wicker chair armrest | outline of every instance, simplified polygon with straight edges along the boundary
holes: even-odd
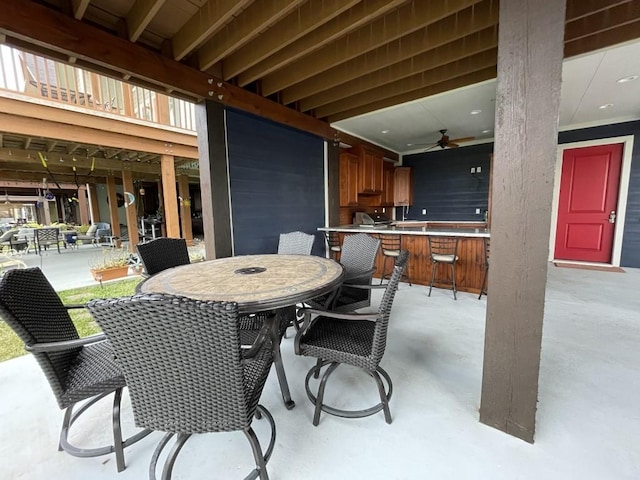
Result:
[[[66,304],[63,306],[67,309],[78,309],[87,308],[86,305],[87,304]]]
[[[297,310],[301,317],[302,315],[309,316],[314,314],[322,316],[340,319],[353,320],[376,320],[379,318],[379,314],[377,312],[371,313],[347,313],[337,312],[329,310],[322,310],[305,307]]]
[[[241,345],[242,355],[243,359],[250,359],[254,357],[261,351],[269,337],[269,333],[270,325],[266,321],[261,328],[258,335],[255,340],[251,346],[245,345]]]
[[[52,352],[68,350],[76,348],[106,340],[106,336],[103,332],[95,335],[78,339],[60,342],[40,343],[25,345],[26,350],[33,353]]]
[[[365,271],[357,272],[353,272],[349,274],[345,274],[345,276],[343,280],[343,285],[352,286],[350,285],[349,285],[349,281],[359,278],[364,277],[368,277],[372,275],[376,271],[376,267],[374,267],[370,269]]]

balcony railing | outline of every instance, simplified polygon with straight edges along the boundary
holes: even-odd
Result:
[[[52,101],[129,117],[188,130],[195,131],[195,105],[190,102],[127,83],[3,45],[0,45],[0,89],[21,93],[36,98],[44,98]]]

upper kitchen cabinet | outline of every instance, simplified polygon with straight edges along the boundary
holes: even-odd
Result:
[[[358,193],[365,194],[380,194],[383,190],[383,155],[366,147],[360,147],[359,169],[358,182]]]
[[[383,164],[383,189],[381,199],[381,206],[394,206],[394,201],[395,183],[394,164],[390,162],[385,161]]]
[[[340,155],[340,207],[354,206],[358,205],[358,188],[359,166],[359,160],[357,155],[343,151]]]
[[[394,174],[394,206],[408,206],[413,204],[413,190],[412,169],[409,167],[396,167]]]

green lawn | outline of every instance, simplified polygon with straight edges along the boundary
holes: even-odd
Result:
[[[92,299],[99,298],[108,298],[132,295],[136,286],[141,280],[141,278],[132,279],[92,286],[62,291],[58,293],[64,304],[83,304]],[[0,321],[0,362],[28,353],[24,349],[24,344],[16,335],[11,328],[8,327],[4,321]],[[84,309],[72,309],[70,314],[81,337],[92,335],[100,331],[99,327],[93,320],[88,312]]]

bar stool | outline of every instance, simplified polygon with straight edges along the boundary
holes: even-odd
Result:
[[[487,295],[487,286],[486,288],[488,273],[489,266],[490,248],[490,238],[484,238],[484,270],[483,279],[478,299],[480,299],[483,294]]]
[[[383,267],[380,282],[381,285],[385,279],[390,279],[394,266],[396,260],[400,255],[402,243],[402,238],[400,234],[378,234],[381,241],[381,249],[383,256]],[[408,264],[402,275],[401,280],[405,278],[411,287],[410,278],[408,272]],[[387,274],[387,264],[389,259],[391,259],[391,268]]]
[[[341,246],[339,233],[330,231],[325,233],[325,237],[327,245],[327,250],[331,259],[338,261],[341,253],[342,248]]]
[[[430,296],[435,278],[437,268],[440,263],[451,265],[452,275],[451,281],[454,300],[457,300],[456,294],[455,271],[455,265],[459,258],[457,254],[458,243],[459,237],[449,237],[429,236],[429,253],[431,261],[432,277],[428,296]],[[443,279],[438,279],[439,282],[447,281]]]

